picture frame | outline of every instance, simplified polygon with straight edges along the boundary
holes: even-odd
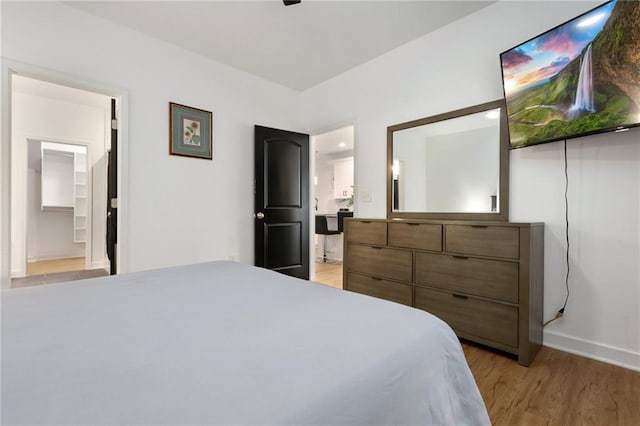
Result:
[[[213,160],[213,116],[212,112],[171,102],[169,102],[169,120],[170,124],[169,133],[169,151],[170,155],[174,155]]]

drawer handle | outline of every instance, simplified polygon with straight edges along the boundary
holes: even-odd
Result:
[[[382,279],[377,277],[371,277],[372,280],[378,281],[382,281]]]
[[[371,223],[371,221],[359,221],[362,223],[367,224]]]
[[[452,255],[452,257],[456,259],[466,260],[469,258],[466,256],[456,255]]]
[[[488,225],[471,225],[471,227],[476,228],[488,228]]]
[[[417,223],[407,223],[408,226],[418,226],[421,224]]]
[[[458,294],[454,293],[453,292],[452,296],[459,299],[468,299],[468,296]]]
[[[382,249],[382,247],[372,246],[370,246],[371,249],[380,250]]]

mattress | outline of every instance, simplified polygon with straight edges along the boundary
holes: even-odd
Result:
[[[58,284],[2,291],[1,424],[127,425],[234,424],[346,425],[401,424],[489,424],[489,418],[456,336],[444,322],[425,312],[394,303],[315,284],[264,269],[233,262],[210,262]]]

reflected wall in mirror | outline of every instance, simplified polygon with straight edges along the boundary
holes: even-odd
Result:
[[[415,218],[493,220],[508,220],[508,152],[504,103],[500,100],[388,127],[388,218]]]

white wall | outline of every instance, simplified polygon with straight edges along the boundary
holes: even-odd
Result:
[[[15,91],[12,95],[12,156],[11,209],[12,215],[11,248],[12,276],[22,276],[25,272],[27,229],[27,166],[28,146],[27,139],[33,139],[84,144],[88,147],[90,174],[92,184],[91,201],[91,226],[91,251],[89,265],[96,268],[105,267],[105,237],[106,179],[105,153],[107,144],[110,104],[108,97],[87,93],[83,96],[84,100],[69,102],[50,98],[46,87],[36,84],[28,87],[29,93]],[[68,235],[73,240],[73,229]],[[26,86],[18,85],[22,90]],[[41,227],[38,232],[44,232]],[[44,243],[47,247],[52,244]]]
[[[316,156],[315,167],[315,175],[317,178],[317,184],[315,187],[316,198],[318,198],[318,214],[336,213],[337,209],[336,201],[333,197],[333,181],[334,177],[333,160],[330,156],[317,154]]]
[[[399,210],[410,211],[426,211],[427,207],[427,180],[425,162],[427,146],[426,142],[422,143],[412,137],[411,132],[401,131],[397,140],[394,144],[394,160],[399,161],[399,177],[398,181],[399,191]]]
[[[298,93],[82,12],[60,3],[2,3],[2,57],[95,82],[99,85],[122,88],[128,92],[128,145],[123,147],[122,155],[128,159],[128,199],[124,200],[120,214],[124,215],[129,228],[121,237],[124,244],[121,271],[138,270],[217,259],[227,259],[230,255],[246,263],[253,263],[253,136],[255,124],[301,131]],[[212,111],[214,120],[214,161],[168,155],[168,106],[170,101]]]
[[[499,140],[499,129],[488,127],[452,135],[439,135],[429,139],[426,149],[423,166],[426,170],[426,182],[435,183],[427,186],[426,193],[427,209],[431,211],[474,212],[491,212],[491,195],[497,195],[499,175],[499,145],[495,142]]]
[[[356,166],[359,193],[372,192],[372,203],[357,201],[358,216],[384,218],[386,213],[386,126],[486,102],[502,98],[499,53],[598,5],[593,2],[498,2],[476,13],[403,46],[303,93],[302,97],[307,128],[313,129],[355,119],[358,136]],[[571,294],[565,316],[547,327],[544,334],[545,344],[640,369],[639,200],[640,128],[624,133],[612,133],[569,141],[571,261]],[[561,142],[511,151],[510,217],[512,221],[540,221],[545,223],[545,318],[553,317],[564,301],[564,178]]]

